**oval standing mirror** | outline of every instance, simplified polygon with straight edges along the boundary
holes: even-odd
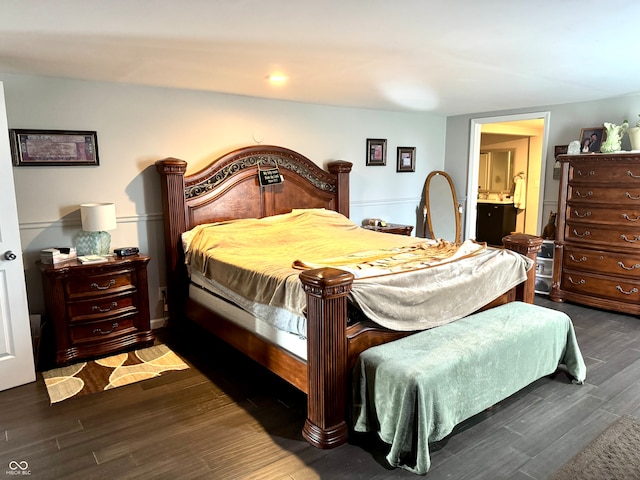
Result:
[[[457,197],[452,179],[446,172],[440,171],[433,171],[428,175],[425,186],[425,213],[426,217],[425,228],[425,236],[429,235],[431,239],[444,239],[451,242],[460,243],[461,239],[461,223]]]

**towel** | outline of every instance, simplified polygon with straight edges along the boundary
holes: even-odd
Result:
[[[515,184],[514,195],[514,205],[517,209],[521,209],[521,210],[525,209],[525,196],[524,179],[520,176],[516,176],[514,180]]]

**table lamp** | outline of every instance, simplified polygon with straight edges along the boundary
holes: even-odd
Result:
[[[110,251],[111,236],[107,231],[116,229],[117,225],[116,220],[115,203],[88,203],[80,205],[82,228],[83,232],[78,236],[77,245],[78,255],[85,255],[92,254],[99,255],[107,255]]]

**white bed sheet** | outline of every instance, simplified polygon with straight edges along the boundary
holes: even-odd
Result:
[[[254,315],[211,292],[212,287],[207,280],[198,275],[192,275],[192,282],[189,287],[189,297],[195,301],[226,318],[238,326],[256,334],[266,340],[304,361],[307,361],[307,340],[303,336],[294,334],[275,327],[267,322],[258,318]]]

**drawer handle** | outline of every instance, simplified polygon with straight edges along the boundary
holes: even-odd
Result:
[[[586,259],[588,258],[584,257],[584,256],[579,259],[576,259],[571,253],[570,255],[570,259],[573,261],[577,263],[580,263],[588,260]]]
[[[618,262],[618,266],[626,270],[632,270],[640,268],[640,264],[635,264],[630,267],[627,267],[622,261]]]
[[[595,175],[595,171],[592,170],[585,174],[580,170],[577,171],[579,172],[577,172],[579,176],[591,176]]]
[[[632,243],[634,243],[640,240],[640,235],[638,235],[633,238],[627,238],[625,234],[622,234],[620,237],[627,242]]]
[[[634,222],[640,220],[640,216],[637,216],[634,218],[629,217],[626,213],[624,213],[621,215],[623,219]]]
[[[568,278],[569,282],[575,285],[582,285],[586,283],[584,279],[581,279],[577,282],[572,279],[573,278],[569,276]]]
[[[583,198],[588,197],[593,195],[593,192],[591,191],[589,191],[585,194],[583,194],[576,190],[576,195],[577,197],[581,197]]]
[[[114,322],[112,325],[111,329],[108,331],[102,331],[102,329],[98,328],[94,329],[93,333],[97,333],[103,335],[109,334],[111,333],[119,326],[117,322]]]
[[[585,232],[581,234],[576,231],[576,229],[573,229],[573,234],[579,237],[583,237],[590,236],[590,231],[586,230]]]
[[[585,214],[581,215],[577,210],[574,210],[574,214],[576,217],[583,218],[591,216],[591,212],[590,211],[586,211]]]
[[[625,173],[627,173],[627,175],[633,178],[640,178],[640,175],[635,175],[629,170]]]
[[[117,307],[119,305],[115,301],[111,303],[109,307],[105,308],[104,309],[97,305],[92,307],[92,311],[97,312],[102,312],[102,313],[111,311],[112,309]]]
[[[92,289],[99,290],[105,290],[115,285],[115,279],[111,279],[105,286],[101,286],[96,283],[95,282],[90,284],[90,286]]]
[[[618,291],[626,295],[630,295],[638,292],[638,289],[634,287],[629,291],[624,291],[622,287],[618,285],[617,284],[616,288]]]
[[[625,196],[630,199],[635,200],[640,200],[640,196],[635,196],[637,197],[632,196],[629,192],[625,192]]]

